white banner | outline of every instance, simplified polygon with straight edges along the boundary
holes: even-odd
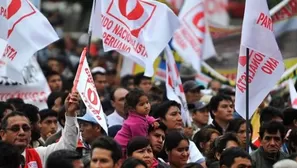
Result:
[[[174,34],[172,45],[173,47],[180,55],[186,62],[191,63],[194,68],[199,72],[201,71],[201,64],[202,60],[209,58],[216,55],[216,53],[213,45],[208,26],[206,24],[205,14],[204,9],[204,5],[202,0],[186,0],[179,14],[179,18],[181,22],[181,26]]]
[[[191,126],[191,121],[189,113],[187,106],[186,98],[184,92],[183,87],[179,73],[178,69],[177,68],[175,60],[170,48],[167,46],[165,50],[166,60],[166,86],[167,98],[170,100],[178,102],[181,106],[182,108],[181,110],[183,121],[187,126],[187,127]]]
[[[22,98],[26,104],[27,103],[32,104],[38,107],[40,110],[48,108],[47,103],[47,98],[48,96],[51,92],[43,73],[35,57],[32,57],[28,64],[25,67],[22,72],[22,76],[21,77],[25,82],[25,84],[22,84],[15,81],[11,80],[6,77],[0,77],[0,101],[5,101],[10,98]]]
[[[74,90],[77,90],[79,93],[87,109],[86,111],[93,116],[104,131],[108,134],[107,124],[98,93],[97,92],[92,76],[86,57],[86,48],[85,48],[82,53],[80,58],[80,62],[77,71],[74,82]]]
[[[264,99],[274,87],[284,72],[284,66],[282,57],[273,32],[273,23],[269,13],[267,2],[266,0],[248,0],[246,2],[244,15],[240,53],[238,65],[237,79],[236,86],[235,109],[242,117],[246,118],[246,64],[246,49],[250,48],[249,57],[249,74],[248,78],[249,88],[249,117],[253,116],[253,113]]]
[[[289,89],[290,93],[291,105],[292,108],[297,109],[297,94],[296,90],[294,86],[294,82],[293,79],[289,79]]]
[[[0,26],[1,32],[0,37],[7,42],[4,52],[0,53],[1,57],[1,66],[4,67],[10,66],[10,68],[14,68],[16,71],[21,72],[24,67],[29,60],[35,52],[45,47],[59,38],[53,28],[48,21],[29,0],[2,0],[0,3]],[[18,80],[20,79],[12,75],[6,74],[0,74],[6,76],[16,81],[23,82]]]
[[[104,51],[116,50],[123,55],[130,58],[145,68],[145,76],[152,76],[154,73],[153,64],[155,60],[166,46],[172,37],[174,32],[179,26],[179,21],[175,14],[164,4],[151,0],[97,0],[96,3],[95,10],[92,17],[92,23],[93,35],[102,39],[103,41]]]

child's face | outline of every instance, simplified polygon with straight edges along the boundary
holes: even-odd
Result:
[[[136,112],[141,115],[148,115],[150,111],[151,106],[150,105],[149,100],[147,96],[141,96],[139,99],[139,100],[136,106]]]

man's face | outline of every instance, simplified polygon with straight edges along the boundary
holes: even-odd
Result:
[[[115,109],[120,115],[125,115],[124,112],[124,107],[125,97],[128,93],[129,92],[125,89],[121,88],[119,89],[117,89],[114,93],[114,101],[112,101],[112,105]]]
[[[53,75],[49,77],[48,80],[48,84],[52,92],[58,92],[62,90],[62,81],[60,76],[58,75]]]
[[[31,131],[30,122],[27,117],[21,116],[14,116],[7,119],[7,128],[6,126],[5,130],[1,130],[1,137],[4,142],[7,142],[16,146],[20,148],[21,149],[25,149],[29,143],[30,141],[31,135]]]
[[[231,165],[231,168],[252,168],[252,164],[250,160],[247,158],[238,157],[234,159],[234,163]]]
[[[152,83],[151,80],[147,79],[142,79],[139,85],[139,89],[140,88],[146,93],[148,93],[152,87]]]
[[[201,99],[202,95],[199,88],[195,88],[197,89],[194,89],[187,91],[185,95],[186,95],[187,104],[188,103],[193,104]]]
[[[279,152],[280,149],[282,144],[282,140],[280,132],[279,131],[275,134],[270,134],[266,132],[265,132],[263,137],[261,141],[261,144],[265,152],[270,154],[274,154],[278,152]]]
[[[91,159],[90,168],[115,168],[117,167],[113,160],[111,156],[112,156],[112,152],[108,150],[99,148],[94,148],[92,152]]]
[[[83,140],[89,144],[91,144],[97,137],[101,135],[100,133],[101,129],[99,125],[94,125],[88,122],[81,121],[79,122],[80,124],[80,129]]]
[[[169,130],[174,129],[181,129],[183,128],[183,124],[182,120],[181,113],[180,109],[176,106],[171,106],[168,110],[165,116],[165,120],[162,120],[162,121],[166,126]]]
[[[98,93],[104,93],[104,89],[105,89],[107,83],[106,76],[104,75],[97,74],[94,79],[95,86],[97,90]],[[103,96],[105,95],[101,95],[99,96]]]
[[[218,92],[221,87],[221,83],[217,81],[212,81],[210,85],[210,89],[216,93]]]
[[[163,148],[165,137],[165,132],[161,129],[157,129],[149,133],[149,138],[154,154],[160,153]]]
[[[56,60],[49,60],[48,63],[47,62],[49,68],[53,71],[60,73],[62,72],[62,68],[60,63]]]
[[[204,126],[202,125],[207,125],[208,123],[209,117],[209,113],[207,109],[205,107],[204,109],[198,110],[196,110],[196,112],[192,114],[192,118],[195,123],[199,123],[197,124]]]
[[[45,140],[52,135],[56,133],[58,127],[57,122],[57,117],[53,116],[48,116],[50,117],[46,117],[41,123],[40,121],[40,130],[41,138],[42,136],[44,140]]]
[[[227,122],[231,121],[233,118],[233,114],[234,110],[232,101],[226,100],[222,100],[219,104],[217,109],[218,110],[213,112],[214,115],[216,120],[219,120]]]

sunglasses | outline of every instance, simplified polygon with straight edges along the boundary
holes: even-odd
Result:
[[[23,126],[17,125],[11,127],[10,128],[6,128],[6,130],[9,130],[13,132],[19,132],[22,127],[22,129],[24,132],[29,132],[31,129],[31,127],[27,125],[21,125]]]

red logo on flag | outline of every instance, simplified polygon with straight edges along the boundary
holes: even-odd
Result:
[[[152,17],[155,11],[156,7],[156,5],[142,0],[112,0],[112,1],[109,6],[106,13],[120,22],[128,29],[130,30],[131,34],[137,38],[138,38],[139,35],[142,29],[145,27]],[[134,3],[134,8],[130,10],[129,7],[133,6],[133,1]]]
[[[203,37],[206,31],[205,24],[204,18],[205,20],[205,18],[203,6],[203,3],[200,3],[198,4],[192,8],[184,15],[182,19],[185,24],[194,36],[198,38],[196,39],[201,43],[202,43],[204,38]],[[190,23],[192,24],[189,24]]]
[[[8,31],[8,37],[6,38],[9,38],[14,29],[18,23],[19,23],[26,18],[36,13],[35,9],[34,8],[31,3],[28,2],[28,0],[20,1],[22,0],[12,0],[8,7],[8,11],[7,18],[12,26]],[[14,16],[17,16],[17,18],[12,17]],[[16,14],[21,13],[18,15]]]
[[[292,104],[293,105],[297,105],[297,98],[295,98]]]
[[[248,63],[247,62],[246,56],[239,56],[239,60],[238,60],[240,65],[243,66],[244,66]]]

